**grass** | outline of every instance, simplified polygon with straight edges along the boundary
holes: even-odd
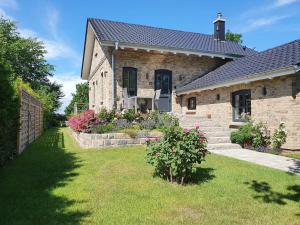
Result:
[[[92,224],[218,224],[247,224],[251,225],[262,224],[286,224],[293,225],[300,224],[300,177],[280,171],[216,155],[209,155],[206,161],[198,169],[194,177],[194,183],[184,186],[174,185],[158,178],[152,177],[153,168],[145,163],[145,147],[134,147],[97,150],[83,150],[73,143],[66,128],[49,130],[35,142],[19,157],[0,170],[0,224],[5,225]]]
[[[283,156],[290,157],[291,158],[300,159],[300,152],[295,153],[297,152],[294,153],[290,152],[284,152],[280,154]]]

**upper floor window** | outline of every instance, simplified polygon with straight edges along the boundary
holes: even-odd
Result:
[[[195,110],[196,108],[196,97],[192,97],[188,98],[188,110]]]
[[[233,121],[245,121],[245,116],[247,115],[251,115],[251,90],[247,90],[242,90],[232,93],[232,98],[233,116]]]
[[[137,94],[137,70],[136,68],[128,67],[123,67],[123,77],[122,81],[123,85],[123,88],[127,88],[128,96],[136,96]]]

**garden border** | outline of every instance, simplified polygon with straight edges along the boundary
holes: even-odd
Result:
[[[159,132],[151,131],[150,130],[146,138],[131,138],[128,134],[122,133],[110,133],[100,134],[86,133],[82,133],[76,132],[69,128],[70,131],[72,136],[76,141],[81,148],[86,149],[95,148],[116,147],[121,146],[140,145],[145,144],[147,138],[159,138],[163,135]]]

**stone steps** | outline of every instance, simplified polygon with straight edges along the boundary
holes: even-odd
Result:
[[[231,143],[231,141],[229,137],[228,136],[226,137],[222,137],[212,136],[208,137],[210,136],[206,136],[208,141],[208,143],[214,144],[221,143]]]
[[[229,150],[236,149],[241,149],[240,145],[231,143],[216,143],[212,144],[208,143],[208,150],[224,150],[231,149]]]
[[[208,132],[204,132],[206,137],[230,137],[230,132],[228,131],[212,131]]]
[[[216,150],[237,149],[241,149],[240,145],[231,143],[230,136],[230,129],[225,127],[220,126],[217,122],[213,121],[210,119],[202,117],[187,116],[183,116],[179,118],[179,123],[181,127],[190,129],[195,127],[196,124],[200,126],[200,130],[204,133],[207,138],[208,142],[208,150]]]

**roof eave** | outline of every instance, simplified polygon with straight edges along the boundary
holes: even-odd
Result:
[[[85,33],[84,46],[82,58],[81,73],[81,79],[85,79],[83,77],[83,73],[84,61],[85,51],[87,32],[89,20],[87,20],[86,25]]]
[[[81,79],[86,80],[90,79],[89,78],[90,69],[91,63],[91,59],[86,59],[86,57],[91,57],[94,44],[94,40],[97,39],[97,36],[93,28],[90,23],[89,19],[88,18],[86,25],[85,39],[84,44],[84,48],[82,60],[81,75]]]
[[[177,95],[190,94],[190,93],[199,92],[207,90],[211,90],[224,87],[229,87],[235,85],[241,84],[245,84],[256,81],[268,79],[272,79],[277,77],[289,75],[296,73],[300,71],[300,67],[298,66],[288,66],[290,67],[286,67],[279,69],[263,73],[260,73],[249,75],[242,79],[238,80],[234,80],[227,82],[222,83],[215,85],[208,86],[203,88],[195,89],[184,91],[180,91],[176,92]]]
[[[186,50],[174,48],[167,48],[158,46],[148,45],[142,45],[131,43],[118,42],[119,46],[120,49],[129,48],[135,49],[135,50],[139,49],[149,51],[158,51],[163,53],[165,52],[169,52],[175,54],[179,53],[183,54],[190,55],[207,56],[212,58],[216,57],[224,59],[233,59],[245,56],[243,55],[227,54],[213,53],[201,51]],[[104,40],[100,41],[101,46],[102,45],[109,46],[115,46],[116,41],[107,41]]]

